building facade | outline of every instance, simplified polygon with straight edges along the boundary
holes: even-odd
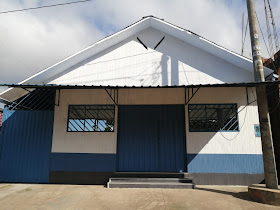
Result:
[[[196,184],[240,184],[260,183],[264,180],[261,140],[258,134],[258,118],[252,61],[227,50],[197,35],[154,17],[146,17],[125,29],[54,65],[17,85],[10,85],[12,88],[2,93],[0,97],[14,102],[5,107],[3,129],[1,140],[0,181],[5,182],[59,183],[97,184],[104,183],[116,172],[154,172],[187,173],[192,175]],[[265,67],[265,74],[268,78],[272,72]]]

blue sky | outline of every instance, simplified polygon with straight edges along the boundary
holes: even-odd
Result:
[[[242,13],[247,11],[245,0],[175,0],[171,1],[163,0],[144,0],[140,1],[130,0],[118,0],[114,1],[104,0],[96,0],[90,2],[15,13],[4,14],[0,15],[0,60],[1,72],[0,83],[17,83],[70,55],[111,34],[116,32],[137,21],[147,15],[153,15],[192,31],[218,44],[238,53],[241,53],[241,31]],[[65,0],[51,0],[47,1],[39,0],[0,0],[0,10],[2,11],[32,7],[59,3],[70,2]],[[272,6],[279,35],[280,33],[280,0],[270,0]],[[257,12],[261,21],[262,29],[266,37],[266,31],[263,4],[263,0],[256,0]],[[245,46],[245,56],[250,58],[250,43],[249,36],[247,36]],[[268,55],[262,40],[262,54],[267,57]]]

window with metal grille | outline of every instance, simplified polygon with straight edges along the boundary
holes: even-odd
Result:
[[[68,116],[68,122],[67,131],[70,132],[113,132],[114,130],[115,107],[114,105],[69,105]]]
[[[207,132],[228,131],[239,131],[238,115],[237,110],[237,104],[191,104],[188,105],[189,119],[189,131],[194,132]]]

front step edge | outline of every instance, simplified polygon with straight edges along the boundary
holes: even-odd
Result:
[[[129,182],[124,183],[118,182],[120,183],[113,183],[108,182],[107,187],[110,188],[154,188],[171,189],[194,189],[194,184],[190,183],[145,183],[141,182],[127,183]]]

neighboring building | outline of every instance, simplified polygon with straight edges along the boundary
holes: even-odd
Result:
[[[29,78],[17,85],[10,85],[10,89],[2,93],[0,97],[14,103],[5,107],[3,128],[5,132],[1,137],[0,182],[60,183],[105,183],[116,171],[125,172],[184,172],[192,175],[196,184],[243,184],[258,183],[264,180],[261,140],[258,134],[258,115],[252,61],[228,50],[193,33],[154,17],[149,16],[115,34],[104,39]],[[268,79],[273,71],[265,67],[265,75]]]
[[[275,71],[274,72],[274,73],[279,75],[280,73],[280,51],[278,51],[278,52],[274,54],[273,58],[275,59],[273,61],[271,58],[265,59],[267,58],[263,58],[263,65]]]

